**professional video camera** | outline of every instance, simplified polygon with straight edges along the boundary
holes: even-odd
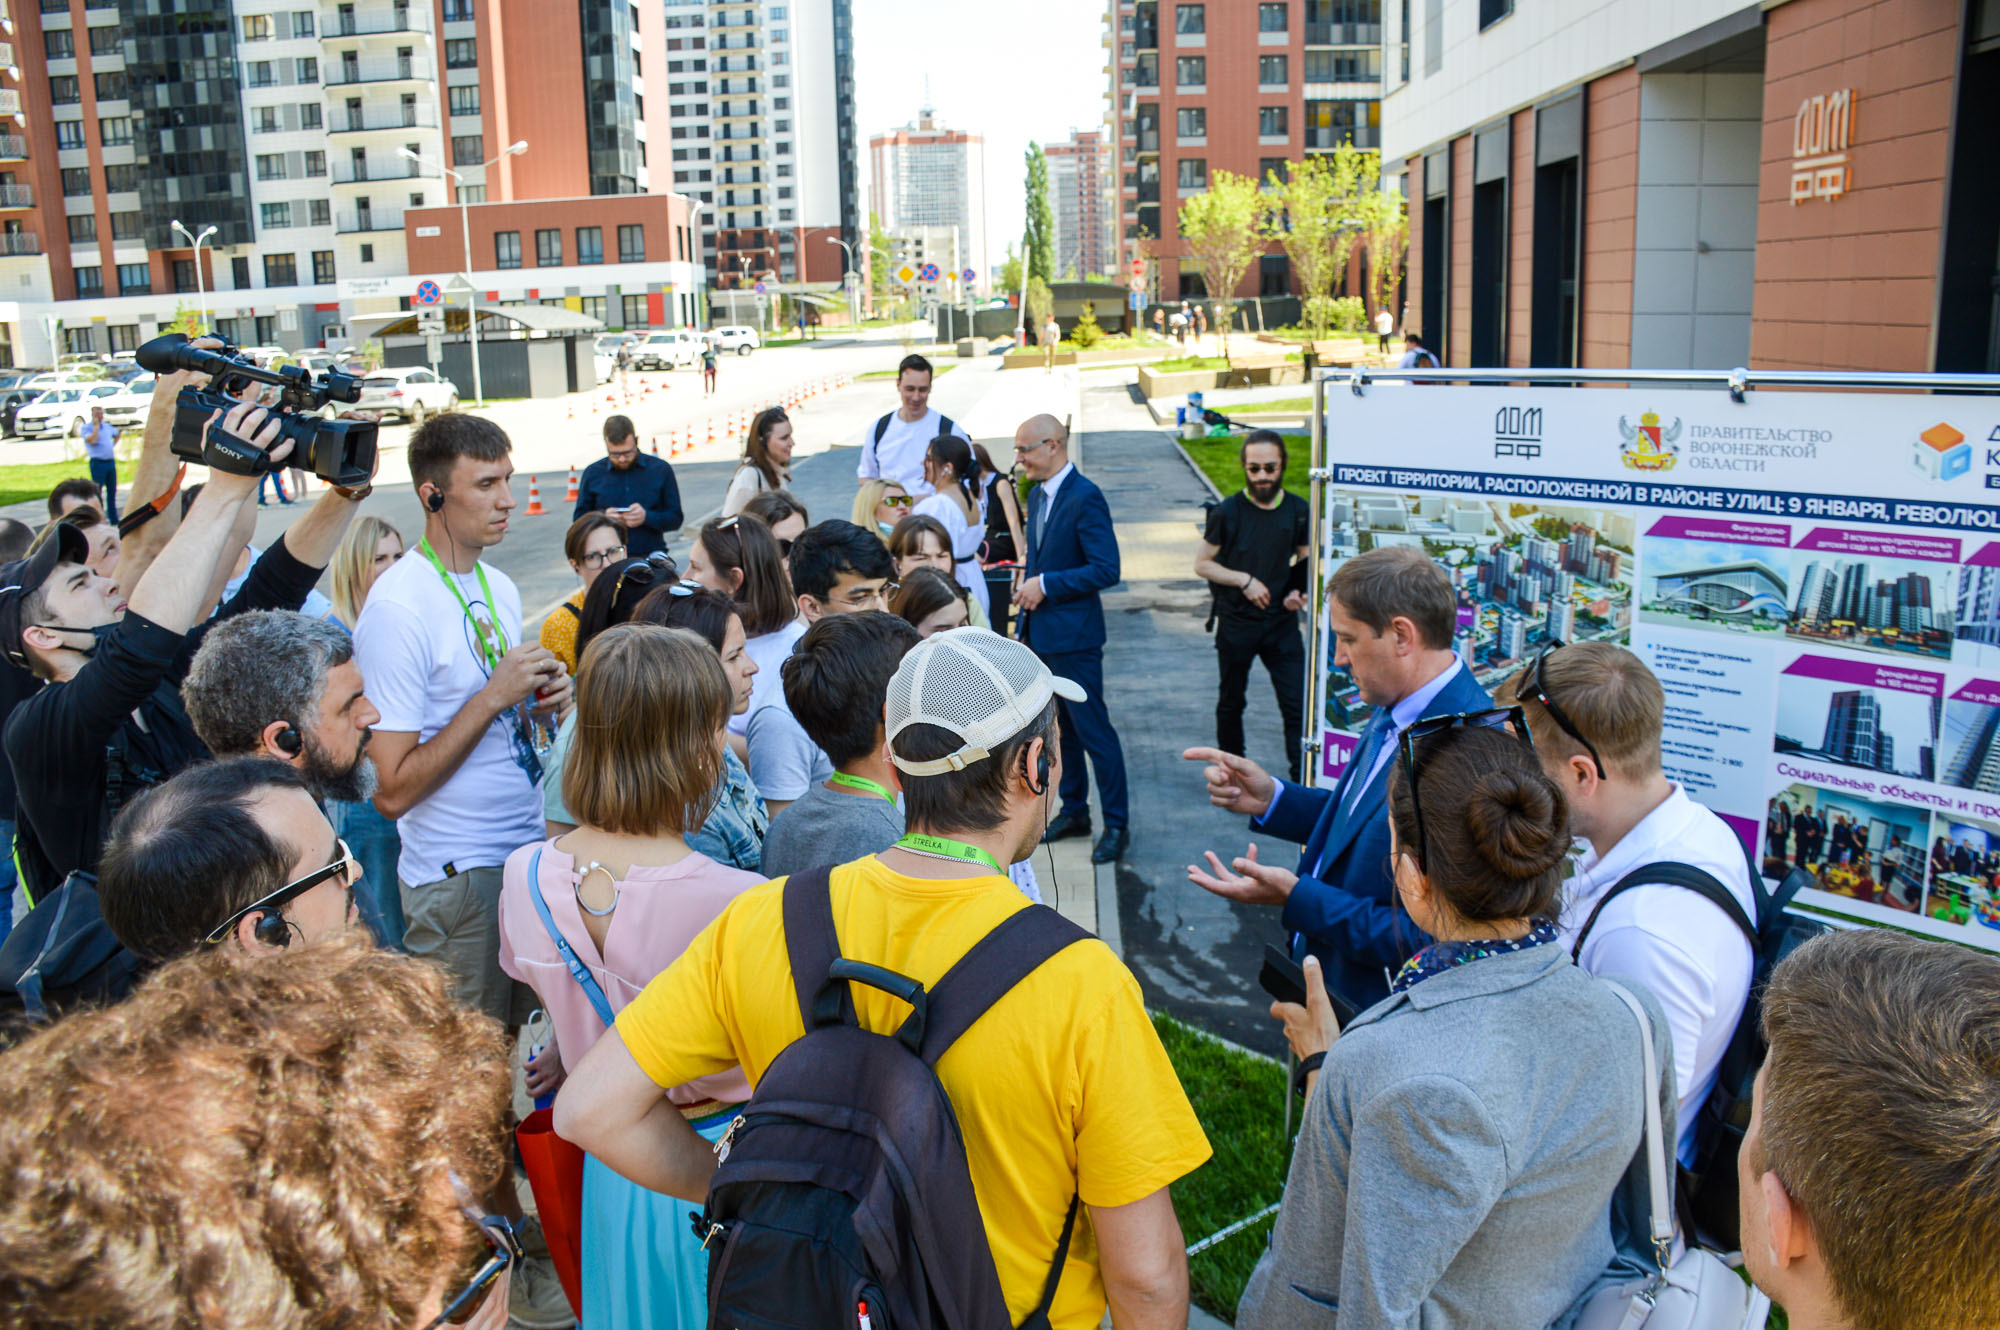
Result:
[[[206,431],[212,414],[241,405],[235,395],[255,383],[279,388],[279,400],[267,409],[279,416],[281,441],[291,440],[295,450],[281,465],[308,469],[332,486],[353,487],[367,484],[376,464],[378,426],[372,421],[325,419],[320,413],[332,402],[354,403],[361,397],[358,378],[332,369],[317,377],[301,366],[289,365],[273,370],[262,369],[228,345],[216,351],[194,347],[183,334],[169,334],[140,345],[135,355],[140,367],[159,375],[184,370],[210,375],[207,388],[183,387],[178,395],[171,445],[175,456],[240,473],[258,474],[267,467],[259,460],[228,449],[219,452]]]

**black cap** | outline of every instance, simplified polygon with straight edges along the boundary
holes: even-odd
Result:
[[[24,600],[42,586],[61,563],[87,563],[89,552],[88,540],[78,527],[58,522],[51,537],[45,541],[27,558],[0,565],[0,652],[12,663],[25,669],[29,664],[22,638],[23,625],[21,611]]]

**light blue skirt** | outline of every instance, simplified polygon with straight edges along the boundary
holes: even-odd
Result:
[[[700,1206],[656,1192],[627,1180],[588,1154],[584,1165],[581,1234],[581,1325],[584,1330],[701,1330],[708,1322],[707,1293],[708,1254],[694,1236],[688,1215]],[[721,1138],[738,1109],[734,1107],[690,1124],[705,1141],[714,1142]]]

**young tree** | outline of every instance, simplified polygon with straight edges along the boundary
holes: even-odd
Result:
[[[996,294],[1014,295],[1021,290],[1023,281],[1023,262],[1014,245],[1009,242],[1004,260],[999,270],[999,280]]]
[[[1341,145],[1333,155],[1313,154],[1289,164],[1289,177],[1281,182],[1274,172],[1269,179],[1274,210],[1264,217],[1264,235],[1281,243],[1300,282],[1306,322],[1314,341],[1326,337],[1334,318],[1333,287],[1346,273],[1349,257],[1363,226],[1362,199],[1374,190],[1380,175],[1379,152],[1356,149],[1350,141]]]
[[[1026,153],[1026,229],[1024,243],[1024,257],[1029,275],[1047,282],[1055,280],[1054,221],[1049,192],[1050,188],[1046,156],[1038,143],[1031,142]]]
[[[1233,319],[1236,287],[1264,246],[1262,219],[1268,207],[1255,179],[1223,170],[1212,171],[1208,190],[1181,201],[1177,222],[1181,238],[1201,272],[1210,297],[1218,306],[1218,320],[1226,356],[1228,329]]]
[[[887,302],[891,293],[891,270],[893,265],[890,235],[882,226],[878,215],[871,211],[869,215],[868,234],[871,305],[878,307]]]
[[[181,333],[191,339],[202,335],[203,330],[200,312],[177,303],[173,320],[160,328],[161,333]]]
[[[1026,314],[1029,323],[1028,336],[1038,339],[1043,326],[1052,312],[1054,300],[1048,285],[1041,277],[1031,274],[1027,279],[1024,301]]]
[[[1361,216],[1364,227],[1369,290],[1372,305],[1377,310],[1392,307],[1402,283],[1409,240],[1407,202],[1400,190],[1384,187],[1367,194],[1361,201]]]

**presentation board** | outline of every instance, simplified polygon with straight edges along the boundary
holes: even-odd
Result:
[[[1722,390],[1370,383],[1358,394],[1339,378],[1325,384],[1321,570],[1378,545],[1416,545],[1447,569],[1459,600],[1457,649],[1491,692],[1553,640],[1625,643],[1654,669],[1667,693],[1663,760],[1669,777],[1730,822],[1773,879],[1800,865],[1819,883],[1802,905],[2000,950],[2000,399],[1978,395],[1758,390],[1738,402]],[[1321,747],[1314,780],[1330,785],[1351,754],[1367,712],[1320,631],[1314,644]]]

